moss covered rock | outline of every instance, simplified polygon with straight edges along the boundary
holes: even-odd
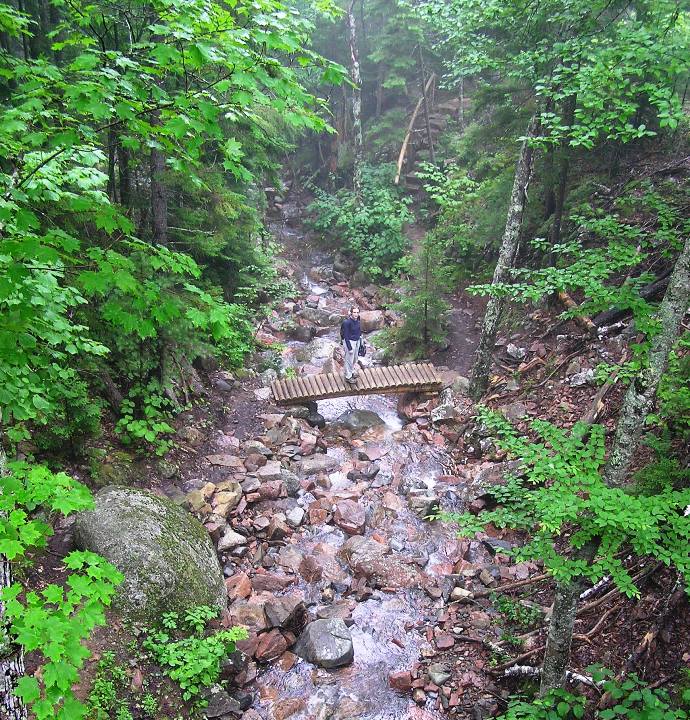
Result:
[[[118,592],[116,604],[126,614],[139,619],[152,619],[162,612],[179,611],[199,605],[226,607],[226,593],[223,576],[214,546],[205,528],[191,515],[171,501],[137,489],[110,486],[100,490],[95,497],[95,510],[78,514],[75,526],[75,537],[79,547],[101,554],[122,572],[125,579]]]

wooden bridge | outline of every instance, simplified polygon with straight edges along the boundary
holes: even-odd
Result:
[[[342,374],[316,374],[273,381],[270,387],[277,405],[305,404],[306,402],[335,397],[372,394],[399,394],[409,392],[433,392],[441,390],[442,382],[431,363],[407,364],[388,367],[377,367],[360,370],[356,385],[346,383]]]

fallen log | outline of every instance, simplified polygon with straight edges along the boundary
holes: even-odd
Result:
[[[429,78],[423,92],[422,96],[417,103],[412,115],[398,158],[396,174],[394,184],[398,185],[408,146],[417,116],[424,102],[425,97],[436,77],[432,72]]]
[[[642,288],[639,293],[644,300],[652,300],[663,295],[668,285],[672,269],[672,267],[656,279],[656,280]],[[594,325],[598,327],[608,326],[632,313],[629,308],[612,308],[597,315],[593,320]]]

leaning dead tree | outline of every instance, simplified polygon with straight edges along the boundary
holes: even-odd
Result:
[[[425,84],[423,93],[419,99],[414,109],[402,144],[397,163],[396,174],[394,182],[397,186],[399,183],[408,148],[418,114],[422,108],[425,99],[428,95],[436,78],[436,74],[432,73]]]
[[[530,140],[536,136],[538,125],[536,114],[530,120],[526,136],[523,142],[517,164],[504,233],[493,277],[492,284],[497,285],[509,280],[509,272],[513,267],[517,254],[523,217],[527,201],[527,193],[533,170],[533,150]],[[500,318],[505,302],[503,298],[491,296],[487,305],[470,381],[469,394],[475,400],[481,399],[488,387],[493,351]]]

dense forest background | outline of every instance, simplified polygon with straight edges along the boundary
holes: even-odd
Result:
[[[376,284],[397,320],[381,337],[388,360],[427,358],[450,345],[452,304],[460,291],[489,298],[468,393],[477,401],[501,390],[491,360],[497,336],[538,306],[562,314],[558,322],[575,321],[589,341],[620,332],[619,355],[595,369],[599,388],[619,387],[620,420],[607,439],[592,421],[562,431],[543,417],[531,437],[556,450],[556,464],[493,416],[480,414],[512,451],[537,468],[528,483],[552,493],[526,496],[524,482],[487,521],[519,528],[544,527],[525,551],[547,558],[565,618],[544,660],[541,695],[563,686],[579,582],[612,576],[626,594],[637,592],[619,557],[626,552],[649,555],[675,569],[680,587],[688,583],[688,439],[690,431],[690,336],[687,324],[690,261],[689,18],[687,3],[674,0],[553,0],[521,2],[514,0],[362,0],[358,3],[185,0],[162,1],[13,0],[0,5],[0,476],[0,545],[3,597],[8,652],[0,645],[7,696],[22,669],[20,648],[47,656],[43,677],[24,676],[6,710],[21,718],[25,702],[37,717],[77,718],[88,712],[71,694],[84,660],[80,643],[102,621],[119,573],[94,555],[74,553],[72,594],[60,588],[41,598],[12,583],[17,568],[25,586],[32,549],[44,545],[55,516],[91,507],[90,491],[60,471],[104,433],[140,453],[164,456],[173,442],[173,419],[200,395],[205,369],[221,367],[241,380],[263,346],[255,331],[276,305],[296,292],[282,273],[265,215],[291,195],[309,199],[306,222],[323,247],[342,255],[353,288]],[[672,700],[660,700],[668,717],[685,718],[679,685]],[[507,717],[552,717],[537,706],[513,709]],[[581,717],[585,707],[565,695],[562,717]],[[477,518],[453,517],[471,532]],[[632,521],[639,512],[654,520],[643,527]],[[582,498],[595,500],[569,515]],[[579,463],[588,469],[572,481]]]

